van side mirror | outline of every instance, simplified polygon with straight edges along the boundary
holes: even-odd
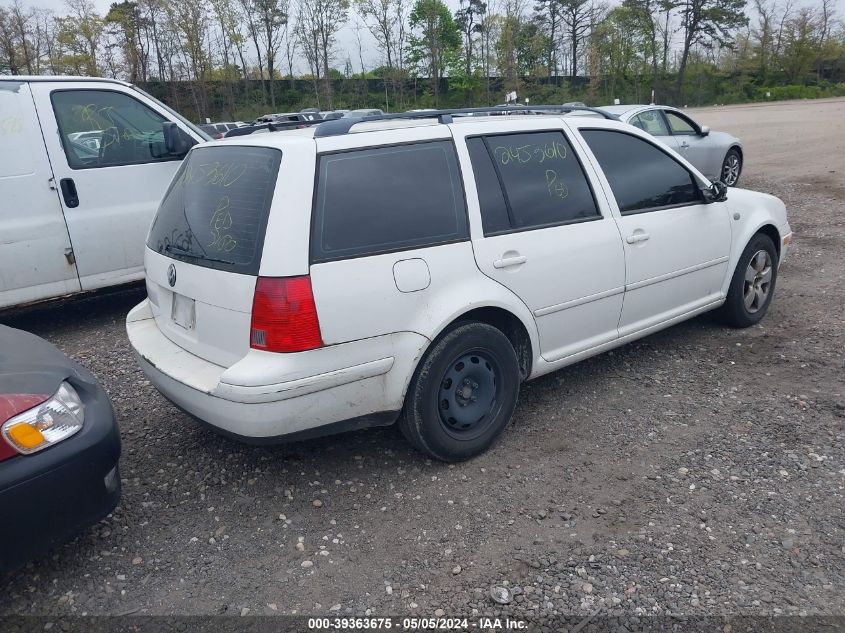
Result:
[[[727,199],[728,187],[723,181],[715,181],[707,188],[701,189],[704,196],[705,203],[722,202]]]
[[[164,122],[162,125],[166,152],[172,156],[184,157],[187,153],[197,142],[196,140],[185,132],[174,122]]]
[[[710,130],[709,126],[701,126],[700,129],[700,133],[699,131],[700,136],[705,137],[709,135],[710,131]]]

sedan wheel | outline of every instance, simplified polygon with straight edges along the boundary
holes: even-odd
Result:
[[[721,178],[723,182],[729,186],[735,186],[738,181],[739,180],[742,168],[742,160],[739,152],[735,149],[730,149],[723,162]]]
[[[769,236],[758,232],[749,242],[740,257],[732,278],[726,300],[720,311],[723,321],[734,327],[748,327],[757,323],[764,317],[773,297],[777,275],[777,261],[778,255],[773,242]]]
[[[766,304],[771,286],[772,276],[772,258],[766,250],[759,250],[754,254],[749,263],[745,273],[743,297],[745,306],[749,313],[756,313]]]

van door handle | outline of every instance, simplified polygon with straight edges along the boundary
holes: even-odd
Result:
[[[644,232],[635,232],[634,234],[627,237],[625,241],[629,244],[634,244],[646,241],[650,238],[650,235]]]
[[[683,141],[680,146],[680,147],[684,149],[688,149],[690,147],[688,142],[687,141]]]
[[[64,178],[60,180],[60,186],[65,204],[69,208],[75,208],[79,206],[79,200],[76,187],[72,178]]]
[[[493,264],[494,268],[499,269],[515,266],[523,264],[527,261],[527,256],[511,256],[509,257],[504,257],[500,259],[494,260]]]

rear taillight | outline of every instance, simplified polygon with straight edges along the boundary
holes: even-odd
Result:
[[[252,311],[250,339],[250,348],[275,352],[298,352],[314,349],[322,346],[322,342],[316,308],[309,275],[299,277],[277,278],[258,277],[256,285]]]

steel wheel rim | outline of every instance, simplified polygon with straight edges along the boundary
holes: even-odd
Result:
[[[756,313],[766,305],[770,293],[773,274],[773,265],[772,258],[768,251],[761,249],[752,256],[745,272],[743,298],[745,309],[752,314]]]
[[[493,355],[488,352],[480,350],[472,350],[460,354],[450,363],[441,379],[437,396],[438,412],[442,428],[451,436],[457,439],[467,440],[476,438],[487,430],[495,417],[499,405],[500,379],[501,373],[499,364]]]
[[[740,161],[738,156],[734,154],[730,154],[726,159],[723,168],[723,181],[730,186],[736,183],[739,177],[740,167]]]

